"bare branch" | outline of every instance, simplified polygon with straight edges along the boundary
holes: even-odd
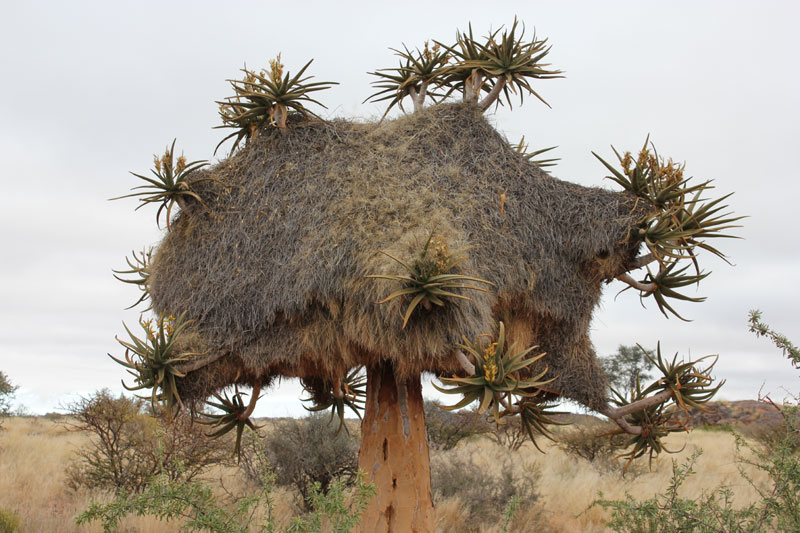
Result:
[[[257,384],[252,387],[251,397],[250,401],[246,410],[236,417],[240,420],[247,420],[253,412],[259,397],[262,386],[261,384]]]
[[[635,412],[643,410],[668,400],[673,397],[673,392],[669,389],[665,389],[651,396],[646,397],[631,403],[615,408],[607,408],[606,412],[601,413],[612,418],[621,418]]]
[[[427,91],[429,84],[429,80],[424,80],[421,85],[417,96],[415,100],[415,112],[422,110],[427,93]]]
[[[184,374],[195,371],[216,361],[226,355],[222,352],[218,352],[215,354],[211,355],[204,358],[191,361],[183,365],[177,366],[177,370],[182,374]]]
[[[509,404],[506,397],[501,397],[499,401],[508,411],[514,413],[518,413],[522,412],[522,408],[518,406]]]
[[[624,417],[635,412],[643,410],[666,401],[673,397],[673,392],[669,389],[665,389],[653,395],[625,405],[616,408],[608,407],[604,410],[601,413],[617,424],[624,432],[634,435],[640,435],[642,431],[641,426],[635,426],[628,423]]]
[[[612,421],[618,425],[622,430],[629,434],[634,435],[641,435],[642,431],[642,427],[629,424],[624,418],[617,418],[609,417]]]
[[[478,104],[481,111],[486,111],[499,97],[501,91],[506,84],[506,78],[501,78],[496,81],[494,86],[488,95]]]
[[[344,398],[344,392],[342,388],[341,378],[337,377],[333,379],[332,386],[332,393],[335,398],[340,399]]]
[[[634,260],[632,268],[630,270],[641,268],[657,260],[657,256],[653,253],[649,253],[638,257]]]
[[[654,283],[643,283],[636,280],[626,273],[616,276],[616,278],[634,288],[646,293],[651,293],[657,289],[657,285]]]
[[[180,209],[184,213],[188,211],[188,206],[189,202],[188,198],[183,195],[179,194],[174,197],[174,198]]]
[[[475,374],[475,366],[470,362],[466,356],[462,351],[458,350],[455,354],[456,359],[463,370],[466,372],[467,376],[471,376]]]
[[[419,110],[417,98],[418,94],[417,90],[413,87],[409,87],[409,95],[412,101],[414,108],[414,112],[418,112]]]
[[[464,95],[463,100],[467,103],[477,103],[478,97],[483,81],[483,74],[480,70],[476,70],[465,82],[464,87]]]

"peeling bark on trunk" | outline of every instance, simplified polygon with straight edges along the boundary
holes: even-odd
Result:
[[[407,381],[401,381],[396,377],[391,362],[367,369],[367,402],[362,425],[362,435],[359,459],[359,467],[377,487],[377,493],[363,515],[359,532],[364,533],[402,533],[411,532],[426,533],[434,531],[434,514],[430,484],[430,462],[425,425],[421,382],[419,376]]]

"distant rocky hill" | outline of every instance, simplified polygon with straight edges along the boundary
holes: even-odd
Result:
[[[745,400],[741,401],[723,401],[711,402],[705,406],[705,411],[695,408],[689,411],[689,426],[697,428],[705,426],[731,426],[739,428],[745,427],[770,426],[778,424],[782,421],[781,414],[773,407],[767,403],[754,400]],[[567,413],[554,417],[560,422],[572,425],[587,425],[604,422],[604,419],[593,415],[572,413]]]
[[[781,414],[772,406],[767,403],[754,400],[745,400],[741,401],[721,401],[709,403],[706,407],[706,412],[696,408],[690,410],[690,425],[694,427],[727,425],[734,426],[769,426],[779,424],[782,419]]]

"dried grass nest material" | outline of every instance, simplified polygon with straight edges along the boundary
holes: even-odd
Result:
[[[181,386],[190,398],[200,398],[232,382],[269,382],[274,376],[336,377],[358,364],[389,358],[401,374],[454,371],[453,349],[463,338],[494,332],[499,320],[505,321],[512,343],[540,345],[559,393],[596,409],[605,405],[606,378],[596,360],[587,332],[604,283],[633,258],[639,245],[627,236],[641,218],[632,196],[554,179],[516,152],[472,104],[447,104],[383,123],[300,121],[281,131],[260,131],[239,152],[200,173],[204,179],[194,189],[203,200],[180,214],[154,254],[149,287],[156,311],[191,316],[206,353],[225,355],[214,363],[187,376]],[[411,262],[418,255],[431,230],[452,251],[468,248],[460,273],[493,282],[492,292],[463,291],[471,300],[415,311],[404,330],[400,300],[376,305],[399,286],[389,281],[363,278],[370,274],[403,274],[402,266],[378,250]]]

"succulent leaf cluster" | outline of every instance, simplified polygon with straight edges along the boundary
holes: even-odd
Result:
[[[196,193],[191,190],[191,184],[207,180],[207,178],[189,179],[192,173],[209,164],[205,160],[188,162],[183,155],[175,158],[175,139],[172,145],[166,149],[163,156],[154,155],[154,167],[151,171],[153,178],[131,172],[135,176],[146,182],[145,184],[131,189],[137,192],[111,199],[113,200],[137,196],[141,203],[136,210],[150,203],[160,204],[156,217],[158,225],[162,212],[166,211],[166,222],[169,230],[172,207],[180,199],[192,198],[202,204],[202,200]]]
[[[362,373],[363,367],[359,366],[350,371],[340,383],[341,389],[339,394],[334,394],[334,383],[328,381],[322,395],[314,394],[306,387],[305,391],[311,394],[310,398],[303,399],[304,402],[313,402],[312,406],[304,408],[311,412],[318,412],[331,409],[331,420],[338,416],[339,424],[336,435],[344,428],[346,432],[350,432],[344,422],[345,408],[350,409],[360,420],[366,401],[366,375]]]
[[[248,138],[261,128],[268,126],[284,128],[290,112],[306,116],[318,117],[305,106],[312,103],[325,108],[323,104],[310,97],[310,93],[330,88],[335,82],[309,82],[312,76],[302,77],[313,60],[308,61],[293,77],[288,70],[284,75],[284,68],[279,53],[276,59],[270,61],[270,68],[257,71],[243,68],[244,77],[240,80],[228,80],[234,91],[234,95],[217,102],[223,124],[216,128],[232,128],[234,132],[227,136],[218,144],[217,148],[229,139],[235,138],[231,153],[235,150],[242,140]]]
[[[412,262],[406,262],[384,251],[380,252],[398,263],[407,271],[408,275],[367,275],[365,278],[390,280],[400,283],[404,286],[393,292],[377,304],[386,303],[396,299],[411,299],[403,315],[403,328],[405,328],[414,311],[421,305],[429,310],[432,304],[442,308],[446,303],[457,299],[471,301],[469,297],[453,292],[453,290],[471,290],[488,292],[485,288],[464,283],[480,283],[493,286],[491,282],[479,278],[453,273],[458,265],[466,260],[465,250],[450,252],[447,244],[431,231],[418,257]]]
[[[525,93],[531,94],[547,105],[546,101],[534,90],[529,80],[536,79],[549,79],[561,77],[562,71],[549,69],[550,64],[542,62],[552,48],[547,45],[547,39],[538,40],[535,35],[526,41],[524,29],[519,30],[519,22],[515,19],[510,29],[501,28],[489,33],[484,39],[475,39],[470,24],[468,32],[457,32],[455,44],[449,45],[436,41],[431,48],[426,42],[423,49],[411,51],[404,46],[402,51],[392,49],[401,59],[398,67],[378,70],[369,73],[379,78],[372,84],[379,90],[367,99],[377,102],[389,100],[388,112],[395,105],[401,105],[404,98],[420,92],[423,86],[443,90],[445,97],[457,91],[463,93],[465,100],[475,101],[478,95],[491,92],[496,86],[510,106],[512,93],[518,94],[521,104]],[[443,94],[430,92],[434,100]]]
[[[511,350],[506,340],[504,323],[500,322],[498,335],[496,340],[477,339],[473,342],[464,337],[464,344],[457,345],[464,350],[474,368],[474,374],[466,377],[455,376],[438,378],[444,387],[432,384],[439,391],[446,394],[462,395],[462,399],[453,405],[440,407],[447,410],[456,410],[478,401],[477,413],[490,413],[497,424],[505,423],[502,418],[519,414],[527,433],[535,444],[534,433],[541,433],[549,437],[546,425],[554,423],[553,413],[540,396],[544,387],[556,378],[543,379],[547,372],[546,365],[538,374],[532,371],[531,366],[544,357],[544,353],[533,355],[536,345],[517,353]]]
[[[143,249],[140,255],[137,255],[136,251],[132,251],[131,257],[126,257],[126,262],[129,268],[125,270],[113,270],[115,278],[123,283],[132,284],[138,287],[142,293],[137,301],[125,309],[130,309],[143,302],[149,298],[148,286],[149,276],[149,272],[148,267],[151,261],[152,255],[152,249]],[[132,276],[127,278],[120,276]],[[145,311],[150,310],[149,306]]]
[[[379,90],[364,101],[380,102],[389,100],[389,104],[384,116],[396,105],[403,109],[402,101],[407,97],[418,94],[428,87],[438,85],[438,79],[448,64],[450,57],[447,50],[438,43],[431,45],[426,40],[422,50],[418,49],[411,51],[403,44],[403,50],[392,49],[400,58],[399,67],[378,70],[368,73],[379,78],[372,84]],[[427,94],[435,99],[443,95],[433,92]]]
[[[677,352],[670,361],[662,357],[659,344],[656,351],[656,359],[650,358],[662,377],[643,388],[638,380],[633,388],[626,395],[612,389],[613,396],[612,401],[619,406],[624,406],[650,397],[663,391],[670,391],[670,396],[667,400],[634,412],[625,417],[626,423],[643,428],[640,435],[633,435],[627,444],[633,448],[620,456],[628,458],[625,470],[633,459],[649,454],[650,462],[654,456],[663,451],[675,453],[664,447],[662,439],[670,433],[680,431],[687,431],[688,412],[691,407],[706,411],[704,406],[713,398],[725,382],[724,380],[715,385],[711,372],[717,360],[717,356],[707,356],[694,361],[678,361]],[[702,362],[713,358],[709,365],[702,367]],[[621,428],[614,433],[624,433]]]
[[[556,162],[560,160],[559,158],[533,159],[545,153],[555,149],[557,146],[550,147],[534,150],[529,150],[529,144],[525,142],[525,137],[523,136],[517,144],[511,146],[515,151],[539,167],[544,168],[555,166]]]
[[[224,391],[220,394],[214,394],[213,398],[217,401],[206,401],[207,405],[218,410],[220,412],[204,412],[197,421],[198,423],[211,426],[211,432],[207,435],[212,438],[219,438],[235,429],[235,439],[234,454],[239,460],[241,456],[241,442],[244,430],[248,428],[257,433],[258,428],[252,421],[249,416],[244,416],[248,409],[242,398],[246,393],[239,392],[238,385],[234,385],[234,395],[230,396]]]
[[[176,341],[189,325],[184,313],[177,318],[171,316],[145,320],[140,318],[140,325],[144,331],[143,338],[137,337],[123,322],[123,326],[130,337],[129,342],[116,338],[125,349],[124,361],[108,354],[115,361],[125,367],[134,378],[134,386],[129,386],[122,382],[126,390],[135,391],[150,389],[150,397],[154,410],[158,411],[160,406],[164,406],[167,413],[171,413],[182,406],[176,380],[185,376],[179,366],[199,354],[181,351],[176,348]]]
[[[706,240],[717,238],[738,238],[727,231],[740,226],[736,224],[744,216],[733,216],[725,202],[732,194],[710,199],[708,192],[714,188],[711,180],[691,184],[691,177],[684,176],[684,166],[661,158],[651,143],[652,151],[648,148],[649,136],[636,158],[629,152],[621,154],[612,148],[621,166],[620,171],[593,152],[595,156],[613,174],[607,177],[636,196],[639,202],[644,202],[651,208],[630,236],[641,240],[658,264],[658,273],[648,271],[641,283],[650,288],[642,291],[642,297],[653,296],[661,312],[666,316],[670,313],[683,319],[669,303],[669,299],[699,302],[706,298],[688,296],[678,290],[699,282],[709,274],[700,270],[697,258],[698,249],[706,250],[726,261],[726,256]]]

